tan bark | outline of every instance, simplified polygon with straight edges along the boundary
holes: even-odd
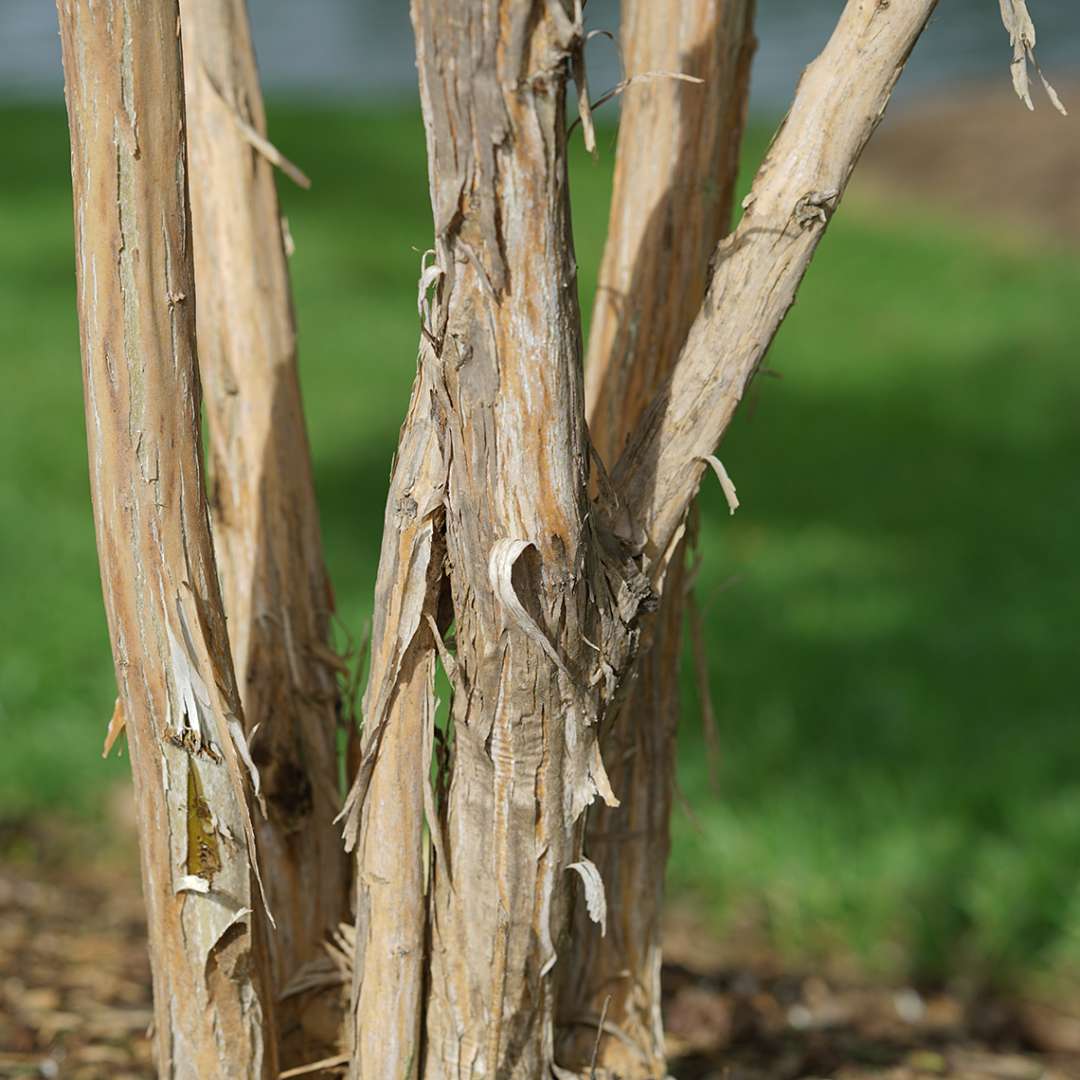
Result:
[[[244,0],[182,0],[194,254],[200,301],[198,307],[199,352],[211,438],[213,526],[229,630],[252,755],[260,771],[269,816],[255,821],[258,846],[277,931],[268,941],[276,991],[281,992],[304,964],[323,956],[322,941],[347,915],[347,863],[334,820],[340,805],[336,750],[336,658],[328,647],[331,594],[325,570],[298,377],[292,301],[272,165],[259,148],[266,135],[265,116]],[[324,1056],[325,1047],[299,1038],[295,1017],[282,1018],[286,1066]],[[290,1012],[305,1003],[290,995]]]
[[[452,706],[454,753],[445,819],[447,866],[436,864],[433,883],[432,947],[424,1076],[536,1078],[553,1066],[553,967],[563,935],[579,814],[604,782],[589,754],[596,741],[585,693],[576,684],[585,668],[585,591],[574,572],[587,554],[585,483],[588,463],[580,366],[580,326],[567,195],[565,116],[566,61],[574,45],[574,27],[561,4],[414,0],[413,10],[441,283],[431,331],[446,396],[448,479],[446,527],[456,631],[457,688]]]
[[[79,310],[92,496],[105,602],[120,697],[131,752],[153,973],[158,1073],[167,1078],[270,1077],[277,1073],[269,973],[262,961],[260,903],[252,882],[254,841],[245,792],[248,758],[216,570],[202,477],[192,258],[188,214],[182,77],[176,0],[147,5],[131,0],[59,0],[59,12],[71,136]]]
[[[682,5],[679,18],[650,0],[623,0],[621,42],[627,77],[654,71],[683,73],[704,80],[698,85],[663,77],[632,83],[624,94],[609,228],[594,307],[586,373],[586,395],[592,439],[605,463],[613,464],[676,359],[704,296],[709,258],[730,221],[754,42],[752,0],[695,0]],[[562,1058],[581,1067],[593,1062],[626,1078],[666,1075],[660,1004],[660,920],[669,841],[684,583],[684,557],[681,549],[674,555],[650,648],[640,661],[637,680],[603,732],[602,745],[613,785],[624,803],[619,809],[597,807],[589,812],[585,846],[607,885],[611,914],[607,936],[598,935],[583,909],[575,912],[575,948],[568,959],[560,1007],[565,1025]],[[596,1040],[595,1026],[601,1015],[623,1035]]]
[[[587,681],[602,628],[593,629],[586,588],[596,556],[586,514],[587,449],[580,368],[580,335],[567,200],[564,109],[567,62],[581,37],[567,7],[537,3],[439,4],[418,0],[413,4],[436,228],[435,264],[422,278],[423,286],[438,282],[433,311],[425,316],[420,380],[402,439],[390,497],[378,595],[392,582],[405,599],[375,634],[372,678],[365,701],[366,764],[375,750],[374,771],[362,767],[351,808],[360,808],[359,913],[371,929],[403,910],[415,929],[414,868],[375,874],[415,844],[432,742],[421,737],[431,706],[426,671],[435,645],[453,682],[453,753],[448,790],[438,807],[427,798],[436,855],[430,878],[430,969],[425,997],[411,951],[395,976],[379,933],[358,932],[356,1075],[383,1074],[445,1076],[540,1077],[553,1067],[553,969],[563,935],[584,806],[607,784],[595,749],[600,691]],[[451,618],[437,613],[442,598],[453,599],[454,656],[440,639]],[[389,1061],[375,1058],[388,1021],[393,1049]],[[615,602],[605,581],[596,608],[609,611]],[[440,556],[440,515],[445,515],[446,561]],[[425,1010],[417,1055],[420,1015],[407,1011],[413,1001]],[[389,994],[376,979],[377,970],[390,980]]]
[[[604,462],[613,466],[658,386],[672,368],[704,296],[710,258],[720,237],[729,230],[753,48],[753,0],[686,0],[675,19],[669,9],[648,0],[622,0],[621,49],[628,79],[647,72],[677,72],[703,80],[697,84],[661,77],[631,83],[624,92],[608,233],[593,310],[586,368],[586,400],[591,437]]]

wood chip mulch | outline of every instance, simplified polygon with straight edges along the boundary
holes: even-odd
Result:
[[[669,932],[669,963],[664,971],[665,1013],[674,1076],[681,1080],[937,1080],[1080,1080],[1080,1010],[1042,1003],[1011,1001],[793,972],[767,956],[726,962],[724,947],[687,920],[675,916]],[[53,836],[20,830],[13,845],[10,830],[0,829],[0,1077],[61,1077],[76,1080],[140,1080],[154,1076],[149,1030],[151,1025],[150,974],[134,854],[86,857],[87,845],[56,844]]]

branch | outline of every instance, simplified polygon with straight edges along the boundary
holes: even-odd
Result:
[[[612,480],[639,535],[632,537],[654,558],[665,553],[699,485],[708,458],[726,430],[735,409],[792,303],[799,285],[861,153],[883,115],[894,86],[915,43],[936,6],[936,0],[849,0],[829,43],[804,74],[791,109],[757,175],[736,232],[718,246],[711,286],[674,370],[659,391],[616,466]]]
[[[277,991],[299,968],[323,954],[323,940],[346,916],[348,864],[331,823],[339,807],[336,741],[336,658],[328,647],[331,593],[324,565],[310,455],[297,370],[292,295],[271,166],[252,159],[249,130],[265,130],[264,108],[244,0],[181,0],[192,240],[198,291],[197,334],[214,481],[213,534],[233,656],[253,756],[262,763],[264,791],[271,812],[254,823],[277,932],[265,940]],[[281,1065],[295,1065],[296,1039],[291,1037]],[[285,1018],[279,1030],[289,1032],[297,1025]]]

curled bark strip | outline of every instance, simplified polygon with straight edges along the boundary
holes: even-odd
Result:
[[[596,866],[589,859],[583,859],[569,865],[567,869],[576,871],[583,883],[586,903],[588,914],[592,921],[600,926],[601,937],[606,935],[607,906],[603,882]]]
[[[518,596],[513,583],[513,568],[518,559],[529,549],[538,550],[531,541],[516,539],[500,539],[492,546],[488,562],[488,575],[493,590],[514,621],[523,632],[538,645],[570,684],[574,684],[573,676],[560,656],[548,636],[527,611]],[[585,694],[578,689],[579,696],[586,701]]]
[[[735,486],[726,469],[718,457],[712,454],[703,456],[702,461],[710,466],[719,481],[729,508],[729,513],[733,516],[740,505],[737,495]]]
[[[1053,106],[1063,115],[1068,115],[1067,111],[1056,92],[1043,74],[1035,56],[1036,32],[1025,0],[1000,0],[1002,21],[1009,35],[1013,53],[1013,59],[1010,66],[1014,90],[1030,111],[1034,106],[1031,96],[1028,69],[1029,62],[1034,67]]]

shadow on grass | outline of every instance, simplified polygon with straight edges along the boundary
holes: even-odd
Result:
[[[676,824],[675,882],[723,896],[729,907],[760,903],[764,922],[783,943],[810,949],[838,936],[875,962],[935,978],[955,964],[992,982],[1065,959],[1074,950],[1080,899],[1080,739],[1077,735],[1075,624],[1080,598],[1073,553],[1080,548],[1075,469],[1080,453],[1078,382],[1063,360],[1019,340],[952,356],[935,369],[932,352],[903,373],[909,358],[868,342],[869,362],[899,365],[879,381],[806,378],[758,385],[758,414],[741,417],[722,451],[745,497],[739,518],[730,523],[717,492],[706,491],[703,533],[708,568],[702,588],[725,754],[719,798],[708,791],[698,731],[684,722],[682,777],[702,825]],[[788,360],[784,339],[773,362]]]

